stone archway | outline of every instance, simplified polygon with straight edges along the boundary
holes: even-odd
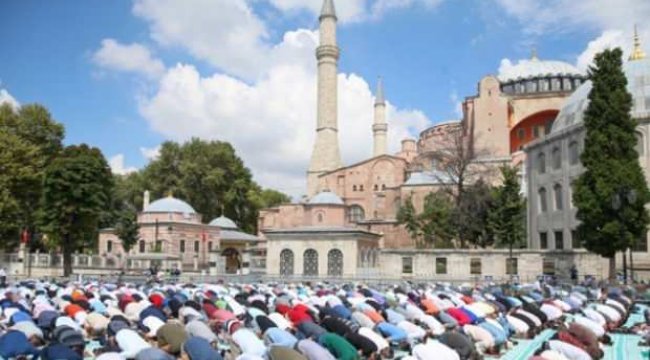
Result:
[[[238,250],[231,248],[227,248],[222,251],[222,257],[225,258],[225,272],[228,274],[237,274],[241,267],[241,256]]]
[[[280,275],[285,276],[290,276],[294,274],[294,254],[292,250],[288,249],[283,249],[280,254]]]
[[[328,252],[328,276],[343,276],[343,253],[338,249],[333,249]]]

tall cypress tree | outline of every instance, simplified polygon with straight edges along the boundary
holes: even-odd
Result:
[[[615,279],[615,254],[633,245],[635,241],[646,234],[649,217],[644,205],[650,200],[650,194],[638,159],[639,155],[635,149],[636,138],[635,133],[637,122],[631,117],[632,97],[626,90],[627,80],[622,68],[622,52],[619,48],[598,53],[589,72],[593,87],[589,95],[590,103],[584,115],[584,124],[586,132],[584,148],[581,159],[586,171],[576,180],[573,197],[577,210],[577,217],[580,222],[578,231],[586,249],[609,259],[609,278]]]

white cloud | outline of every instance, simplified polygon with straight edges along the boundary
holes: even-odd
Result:
[[[125,175],[137,171],[137,168],[133,167],[125,167],[124,160],[124,154],[117,154],[109,159],[109,164],[113,173],[117,175]]]
[[[151,148],[144,147],[140,147],[140,151],[143,157],[149,161],[152,161],[157,159],[160,154],[161,145]]]
[[[594,56],[598,53],[608,48],[622,47],[627,54],[631,47],[631,43],[630,39],[626,37],[623,31],[617,30],[606,30],[597,38],[589,42],[586,49],[577,57],[577,65],[580,69],[585,70],[592,64]]]
[[[441,4],[445,0],[377,0],[372,6],[371,13],[374,18],[378,18],[384,16],[388,12],[392,10],[407,8],[413,6],[424,6],[425,8],[432,9],[436,7]]]
[[[154,129],[170,139],[182,141],[194,136],[206,139],[218,139],[231,142],[252,170],[257,180],[264,185],[295,194],[304,191],[305,175],[313,144],[316,113],[316,74],[302,67],[289,64],[274,67],[266,79],[252,85],[223,74],[215,74],[209,77],[202,77],[192,65],[179,65],[173,68],[163,77],[158,93],[141,104],[141,112]],[[341,74],[339,78],[339,120],[341,152],[346,164],[370,157],[372,141],[371,133],[373,96],[366,81],[358,76]],[[400,110],[389,104],[389,138],[391,151],[398,150],[400,139],[412,136],[427,126],[429,122],[421,112],[413,110]]]
[[[592,0],[586,1],[564,0],[495,0],[508,14],[518,20],[522,26],[525,33],[534,36],[538,36],[551,32],[594,31],[598,34],[576,58],[576,64],[579,68],[584,70],[590,65],[595,54],[607,48],[616,47],[621,47],[627,56],[632,45],[632,24],[638,24],[641,37],[650,40],[650,28],[647,21],[650,16],[650,1],[644,0]]]
[[[148,49],[142,45],[136,43],[125,45],[111,38],[102,40],[101,46],[93,55],[93,61],[98,65],[105,68],[115,70],[142,74],[150,78],[157,78],[164,73],[165,68],[162,61],[153,57]]]
[[[525,30],[530,33],[539,34],[546,32],[570,31],[578,29],[582,30],[586,28],[599,31],[606,29],[629,29],[635,23],[641,24],[646,23],[650,13],[650,3],[646,0],[592,0],[586,1],[564,0],[495,0],[508,14],[514,17],[523,25]]]
[[[461,119],[463,117],[462,106],[462,101],[459,96],[456,90],[453,90],[450,94],[450,102],[451,102],[453,106],[454,114],[457,118],[457,119]]]
[[[134,0],[133,13],[149,22],[151,36],[158,44],[168,47],[181,47],[197,58],[208,62],[214,66],[233,75],[249,79],[253,79],[260,74],[260,63],[264,61],[265,55],[269,48],[266,42],[267,32],[265,24],[254,14],[250,5],[245,1],[221,0],[216,2],[212,0]]]
[[[391,10],[407,8],[413,6],[423,6],[429,9],[433,9],[445,0],[345,0],[337,0],[335,4],[338,19],[341,23],[356,22],[379,19],[385,15]],[[320,13],[323,2],[323,0],[269,0],[275,7],[283,11],[287,11],[306,10],[316,16]]]
[[[8,104],[15,109],[19,107],[20,105],[18,101],[5,89],[0,89],[0,105],[6,103]]]
[[[337,13],[337,17],[341,23],[359,21],[366,17],[366,0],[339,0],[334,2]],[[272,5],[282,11],[287,11],[306,10],[314,15],[318,15],[320,13],[323,2],[323,0],[269,0]]]

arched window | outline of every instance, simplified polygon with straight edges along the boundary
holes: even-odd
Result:
[[[353,205],[349,207],[348,212],[348,217],[350,222],[354,222],[355,223],[361,221],[363,221],[365,217],[365,213],[363,208],[361,206],[357,205]]]
[[[200,251],[200,245],[199,241],[195,241],[194,244],[194,252],[197,253]]]
[[[384,184],[382,184],[382,190],[386,190],[386,185]]]
[[[538,171],[540,174],[544,174],[546,171],[546,160],[545,155],[544,153],[540,153],[537,158],[537,165]]]
[[[110,240],[108,240],[107,243],[107,253],[111,253],[112,251],[113,246],[113,242]]]
[[[538,192],[539,202],[539,212],[544,214],[547,210],[547,193],[546,189],[543,187],[541,188],[540,188]]]
[[[641,157],[645,155],[645,150],[644,137],[642,133],[637,132],[635,133],[636,137],[636,144],[635,148],[640,158]]]
[[[555,206],[555,210],[563,210],[562,191],[562,187],[560,184],[556,184],[553,189],[554,193]]]
[[[552,154],[552,166],[555,171],[561,167],[561,153],[560,148],[557,147],[553,149]]]
[[[343,272],[343,254],[339,249],[333,249],[328,252],[328,276],[342,276]]]
[[[144,253],[145,251],[145,241],[143,240],[142,239],[139,243],[139,251],[140,253]]]
[[[293,251],[288,249],[283,249],[280,254],[280,275],[286,276],[294,274],[294,255]]]
[[[378,191],[379,189],[379,188],[378,184],[375,184],[374,187],[374,191]]]
[[[357,186],[355,185],[354,184],[352,188],[353,192],[356,192],[357,190]]]
[[[317,221],[318,223],[322,223],[323,221],[323,213],[321,212],[320,211],[317,215]]]
[[[577,142],[575,141],[574,141],[569,144],[568,150],[569,148],[569,164],[571,165],[575,165],[578,163],[579,159],[579,147]]]
[[[319,274],[318,267],[318,252],[313,249],[309,249],[304,252],[303,257],[303,275],[308,276],[316,276]]]
[[[186,251],[186,245],[185,240],[181,240],[180,243],[180,252],[183,253]]]
[[[359,191],[363,192],[364,190],[364,186],[363,185],[359,185]]]

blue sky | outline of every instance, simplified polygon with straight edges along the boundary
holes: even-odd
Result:
[[[292,193],[303,191],[303,176],[311,150],[315,112],[315,60],[312,53],[317,35],[317,13],[322,0],[124,0],[108,1],[92,0],[4,0],[0,5],[0,90],[20,104],[37,102],[49,108],[55,119],[66,124],[66,143],[87,143],[101,148],[118,173],[144,166],[152,150],[166,139],[183,141],[193,136],[232,142],[260,183]],[[414,136],[426,126],[458,117],[458,100],[475,93],[477,81],[486,74],[497,74],[505,58],[512,63],[529,57],[533,45],[542,59],[562,60],[584,69],[595,52],[607,46],[620,45],[629,49],[633,22],[639,22],[642,36],[650,35],[644,21],[650,18],[650,2],[639,0],[593,0],[582,2],[559,0],[338,0],[340,61],[340,123],[344,162],[350,163],[368,156],[371,150],[372,93],[377,75],[383,76],[391,109],[389,116],[392,149],[406,136]]]

